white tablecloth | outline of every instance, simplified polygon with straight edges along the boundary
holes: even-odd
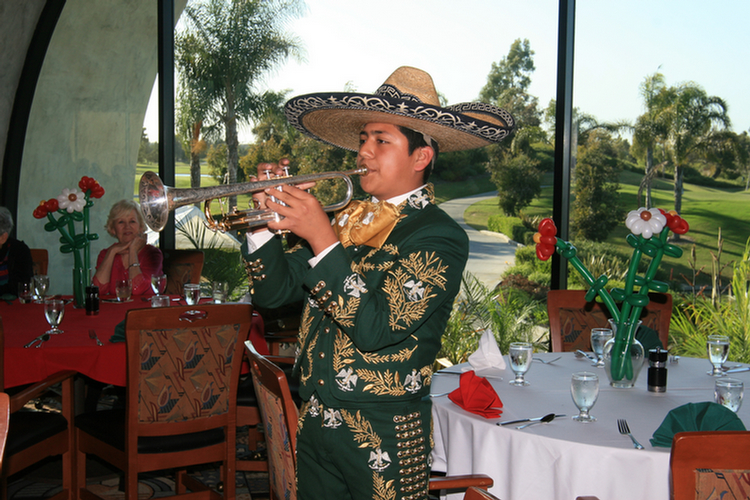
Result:
[[[671,409],[690,402],[713,401],[714,378],[705,373],[711,368],[707,359],[681,358],[678,364],[668,364],[667,393],[647,392],[647,365],[643,368],[634,389],[617,389],[610,387],[603,368],[594,368],[585,358],[576,358],[573,353],[543,353],[534,356],[548,360],[561,355],[561,360],[549,365],[535,361],[526,376],[531,385],[524,387],[509,386],[513,375],[510,369],[489,374],[488,378],[504,404],[501,419],[487,419],[465,411],[444,396],[433,398],[434,438],[433,469],[451,474],[483,473],[493,477],[495,485],[490,491],[503,500],[555,499],[571,500],[580,495],[595,495],[604,500],[624,498],[643,499],[669,499],[669,449],[652,447],[649,439]],[[600,377],[600,396],[591,412],[598,420],[592,423],[578,423],[570,418],[578,412],[570,396],[571,373],[590,370]],[[553,413],[567,415],[548,424],[540,424],[521,430],[514,425],[503,427],[495,424],[504,421]],[[434,377],[431,390],[433,394],[445,393],[458,387],[459,375],[438,373]],[[646,450],[635,450],[628,436],[619,435],[616,423],[617,418],[626,418],[632,432]],[[746,403],[737,414],[750,428],[750,403]],[[750,388],[750,371],[728,375],[741,380]],[[458,499],[460,495],[448,496]]]

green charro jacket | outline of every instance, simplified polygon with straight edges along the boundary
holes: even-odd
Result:
[[[246,242],[242,249],[253,291],[253,303],[271,309],[306,298],[299,335],[299,355],[296,366],[300,381],[300,396],[307,401],[315,393],[321,402],[330,407],[347,407],[420,398],[428,394],[434,360],[441,346],[441,340],[455,297],[459,291],[462,275],[468,256],[468,238],[464,230],[434,203],[434,196],[430,185],[411,195],[399,206],[401,218],[380,249],[363,246],[337,246],[312,268],[307,261],[314,256],[304,241],[285,253],[279,238],[274,238],[250,255]]]

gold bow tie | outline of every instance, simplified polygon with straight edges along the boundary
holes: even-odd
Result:
[[[334,228],[344,248],[351,245],[359,246],[364,245],[380,249],[401,217],[399,209],[391,203],[382,201],[377,203],[354,200],[342,211],[335,217]]]

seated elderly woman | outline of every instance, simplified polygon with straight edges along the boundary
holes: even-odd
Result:
[[[106,225],[107,232],[119,241],[101,251],[98,257],[96,272],[92,282],[100,288],[100,295],[114,295],[117,281],[127,279],[131,280],[133,295],[141,295],[153,293],[150,286],[151,276],[155,274],[162,274],[162,255],[159,249],[147,244],[147,239],[145,233],[146,225],[138,205],[130,200],[121,200],[113,205],[110,211]]]
[[[30,281],[33,275],[33,263],[30,251],[27,245],[23,242],[9,236],[14,226],[13,218],[10,211],[4,207],[0,207],[0,295],[16,295],[18,290],[18,283]]]

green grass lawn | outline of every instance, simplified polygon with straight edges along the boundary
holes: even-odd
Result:
[[[691,277],[693,272],[690,266],[690,252],[695,243],[697,268],[703,270],[699,278],[699,284],[709,284],[713,259],[717,255],[719,228],[724,241],[720,262],[722,266],[740,258],[750,235],[750,192],[704,187],[686,183],[683,198],[683,217],[690,225],[690,231],[683,237],[684,241],[679,244],[685,254],[679,259],[665,258],[661,267],[671,274],[674,279],[687,283],[680,276]],[[465,214],[466,223],[478,229],[486,229],[489,216],[501,213],[496,200],[487,200],[471,206]],[[641,178],[639,174],[627,171],[622,173],[619,193],[626,211],[638,208],[637,198],[638,184]],[[546,177],[542,195],[523,211],[530,216],[552,216],[552,193],[551,174]],[[652,197],[654,206],[666,209],[673,207],[673,183],[666,179],[657,179],[652,185]],[[623,221],[609,235],[606,241],[629,254],[632,250],[626,242],[625,237],[629,232]],[[725,268],[722,273],[724,285],[731,274],[731,268]]]

